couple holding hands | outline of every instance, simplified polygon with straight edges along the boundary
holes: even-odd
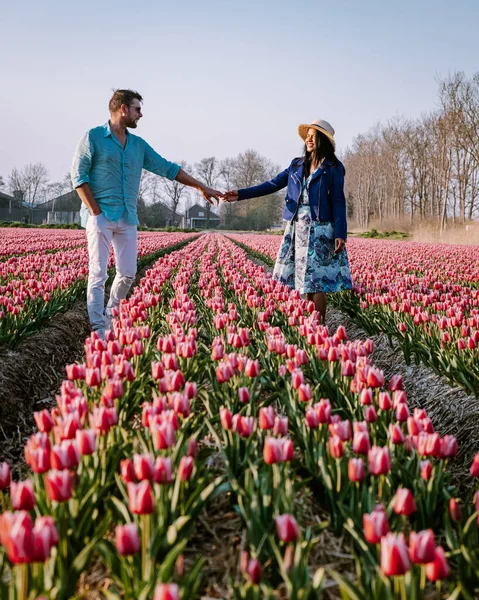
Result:
[[[120,89],[115,91],[109,103],[110,119],[104,125],[91,129],[82,136],[75,152],[71,172],[72,183],[82,200],[81,217],[87,234],[89,261],[87,304],[92,329],[102,336],[111,323],[112,311],[127,294],[136,276],[137,254],[137,201],[143,169],[197,189],[208,202],[219,201],[234,202],[267,195],[287,187],[283,217],[287,223],[273,273],[274,278],[306,295],[320,313],[323,323],[326,310],[326,293],[352,289],[351,278],[345,244],[347,233],[346,208],[344,192],[344,167],[335,154],[334,130],[328,122],[321,120],[299,126],[298,131],[305,144],[302,157],[293,159],[290,166],[270,181],[248,188],[222,193],[207,186],[188,174],[178,165],[163,158],[141,138],[127,131],[135,128],[142,115],[142,97],[137,91]],[[115,253],[116,275],[111,288],[108,306],[104,307],[105,283],[111,242]]]

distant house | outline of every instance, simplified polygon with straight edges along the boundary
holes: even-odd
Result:
[[[208,222],[207,209],[199,204],[195,204],[185,212],[185,228],[191,228],[204,229],[208,227]],[[217,228],[220,224],[220,217],[210,209],[209,222],[209,228]]]
[[[22,196],[17,193],[13,195],[10,195],[0,191],[0,221],[12,222],[17,221],[21,222],[28,220],[28,212],[27,208],[22,200]]]
[[[37,205],[38,208],[52,212],[52,211],[73,212],[78,212],[81,207],[81,200],[76,190],[73,190],[49,200],[41,204]]]

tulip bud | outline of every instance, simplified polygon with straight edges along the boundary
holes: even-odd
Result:
[[[153,456],[149,453],[141,455],[133,455],[133,465],[136,478],[140,481],[143,480],[152,480],[154,473],[154,465]]]
[[[479,477],[479,453],[478,453],[474,456],[472,464],[470,468],[470,474],[474,477]]]
[[[381,538],[381,569],[385,576],[391,576],[404,575],[410,568],[410,561],[404,535],[401,533],[397,536],[391,533],[387,533],[384,537]]]
[[[163,583],[158,585],[155,589],[154,598],[153,600],[180,600],[180,596],[179,589],[178,585],[174,583],[166,584]]]
[[[399,488],[396,493],[395,497],[394,506],[394,510],[397,514],[407,516],[411,514],[416,511],[416,504],[412,493],[409,489],[405,488]]]
[[[350,481],[357,482],[364,480],[365,474],[364,463],[362,458],[350,458],[348,465],[348,477]]]
[[[417,564],[422,564],[434,561],[435,555],[435,549],[434,534],[431,528],[430,529],[418,532],[411,531],[410,535],[409,546],[410,559]]]
[[[35,497],[32,480],[27,479],[27,480],[18,482],[18,483],[12,481],[10,485],[10,500],[14,510],[23,510],[28,511],[34,508],[35,504]]]
[[[313,396],[310,384],[301,384],[298,389],[298,392],[299,400],[303,402],[308,402],[312,397]]]
[[[462,510],[461,507],[459,500],[455,498],[451,498],[449,502],[449,513],[452,520],[456,522],[460,522],[462,520],[463,516]]]
[[[130,523],[123,526],[115,526],[115,545],[120,555],[125,556],[137,553],[140,549],[140,540],[137,527],[135,523]]]
[[[360,404],[365,406],[370,405],[373,403],[373,390],[370,388],[365,388],[361,391],[360,396]]]
[[[254,585],[259,585],[262,579],[262,572],[261,563],[256,559],[249,559],[246,572],[251,581]]]
[[[341,458],[344,454],[343,444],[341,439],[338,435],[334,435],[329,439],[328,446],[330,455],[334,458]]]
[[[10,486],[11,476],[10,468],[8,463],[7,462],[3,462],[1,463],[0,464],[0,490],[3,490]]]
[[[232,427],[232,414],[230,410],[223,406],[220,410],[220,419],[222,427],[226,430],[230,430]]]
[[[389,410],[392,408],[392,402],[390,396],[388,392],[381,392],[379,393],[378,404],[380,409],[384,411]]]
[[[273,433],[276,436],[286,436],[288,433],[288,417],[284,417],[276,416],[274,420]]]
[[[180,461],[178,472],[178,476],[182,482],[188,481],[191,477],[194,465],[194,459],[189,456],[183,456]]]
[[[154,512],[154,502],[150,484],[146,479],[138,484],[130,483],[127,484],[128,496],[128,504],[130,512],[137,514],[150,514]]]
[[[298,538],[299,532],[298,524],[293,516],[289,514],[283,514],[275,517],[275,521],[278,535],[281,540],[286,543],[294,541]]]
[[[353,437],[352,448],[353,452],[360,454],[368,454],[370,449],[369,434],[366,432],[355,432]]]
[[[58,502],[63,502],[69,500],[72,496],[72,491],[71,476],[69,471],[66,469],[64,470],[52,470],[47,474],[45,476],[45,485],[47,494],[50,500],[54,500]]]
[[[363,514],[363,528],[366,541],[371,544],[376,544],[380,542],[381,538],[389,532],[389,526],[385,510],[382,505],[377,505],[375,509],[369,514]]]
[[[265,430],[272,429],[274,425],[275,414],[273,406],[266,407],[262,407],[259,412],[259,425],[260,429]]]
[[[391,468],[391,462],[389,454],[389,449],[386,447],[381,447],[373,446],[368,454],[368,462],[370,474],[377,475],[387,474]]]
[[[257,377],[259,374],[259,361],[257,360],[248,359],[244,371],[246,376],[253,378]]]
[[[83,430],[77,430],[76,435],[76,440],[78,449],[81,455],[90,455],[94,453],[96,449],[96,441],[97,437],[95,431],[91,429]]]
[[[405,436],[402,430],[400,425],[398,423],[392,424],[392,422],[389,426],[389,436],[393,444],[395,444],[395,445],[404,443],[405,439]]]
[[[39,412],[34,412],[34,417],[38,430],[41,432],[49,433],[52,429],[54,424],[50,412],[46,409]]]
[[[438,546],[435,550],[434,555],[434,560],[426,564],[425,569],[426,576],[429,581],[436,581],[447,578],[450,573],[450,568],[448,563],[442,546]]]
[[[135,482],[136,480],[133,462],[131,459],[125,459],[120,461],[121,477],[126,483],[131,482]]]
[[[425,460],[420,462],[420,476],[423,480],[427,481],[431,478],[433,468],[431,463],[429,460]]]
[[[239,400],[241,403],[245,403],[245,404],[250,402],[250,393],[248,388],[246,387],[240,387],[238,390],[238,394]]]

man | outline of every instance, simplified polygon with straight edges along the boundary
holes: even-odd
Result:
[[[92,329],[102,336],[111,323],[112,309],[118,306],[121,299],[125,298],[135,278],[137,262],[137,204],[142,168],[146,170],[197,189],[210,204],[222,197],[221,193],[198,181],[181,169],[179,165],[169,162],[157,153],[141,138],[131,133],[127,129],[135,129],[142,114],[142,96],[134,90],[117,89],[109,102],[110,120],[104,125],[91,129],[81,138],[74,156],[71,173],[72,182],[82,201],[81,216],[87,235],[89,259],[89,272],[87,292],[87,306]],[[110,243],[113,243],[116,263],[116,273],[106,311],[104,307],[104,291],[107,274]]]

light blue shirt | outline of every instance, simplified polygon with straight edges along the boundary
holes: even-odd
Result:
[[[78,144],[73,160],[71,171],[72,184],[75,189],[85,183],[89,184],[93,195],[105,217],[111,221],[118,221],[122,216],[130,224],[136,225],[139,223],[137,215],[137,199],[139,191],[142,168],[172,180],[177,176],[180,166],[165,159],[153,150],[143,139],[127,131],[127,140],[124,148],[116,137],[112,134],[109,123],[91,129],[83,136]],[[90,212],[82,202],[81,213],[82,226],[85,227]]]

